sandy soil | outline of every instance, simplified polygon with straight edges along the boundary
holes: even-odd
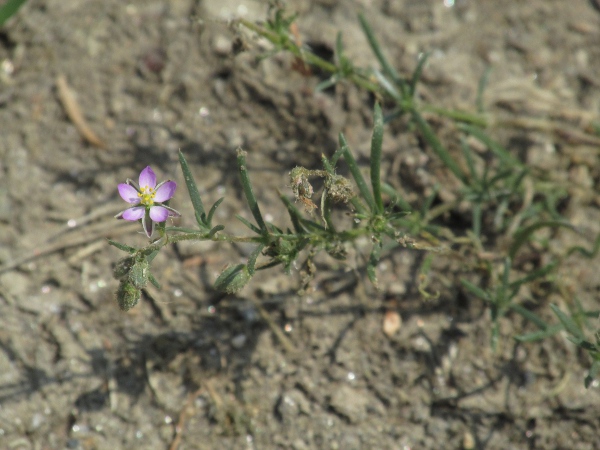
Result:
[[[263,21],[268,8],[259,1],[30,0],[0,34],[0,449],[441,449],[600,449],[599,388],[582,387],[590,360],[561,335],[540,344],[518,345],[511,337],[532,327],[513,315],[503,320],[501,349],[493,354],[489,344],[490,322],[486,307],[459,287],[465,272],[453,259],[435,258],[429,289],[440,292],[439,299],[424,301],[415,284],[425,254],[405,249],[386,256],[380,264],[380,292],[367,283],[359,255],[342,264],[325,257],[317,259],[318,273],[308,292],[300,296],[298,271],[289,276],[276,269],[257,278],[237,296],[224,296],[210,287],[223,265],[247,256],[248,248],[207,243],[172,246],[157,257],[153,268],[164,289],[148,289],[138,307],[124,314],[115,305],[112,265],[122,254],[105,243],[108,236],[135,246],[145,242],[136,227],[112,219],[124,207],[115,186],[150,164],[161,178],[174,178],[182,188],[171,204],[183,213],[182,226],[194,223],[177,160],[178,148],[186,154],[207,203],[227,197],[216,218],[235,234],[244,231],[234,214],[249,217],[235,172],[235,148],[248,150],[249,170],[264,211],[280,224],[286,220],[275,189],[285,189],[287,172],[297,164],[316,168],[321,152],[332,153],[341,130],[363,163],[368,153],[373,98],[347,83],[325,93],[313,92],[320,79],[293,72],[288,54],[256,61],[269,47],[249,34],[238,35],[226,22],[236,16]],[[339,29],[357,66],[375,66],[355,14],[363,10],[400,72],[410,74],[421,51],[432,51],[419,96],[444,107],[474,110],[477,84],[488,65],[493,68],[485,101],[490,111],[558,118],[573,127],[598,115],[600,100],[600,14],[593,2],[554,0],[511,2],[459,0],[447,8],[441,0],[296,0],[287,4],[300,15],[297,22],[302,40],[323,55],[330,55]],[[544,130],[503,128],[493,134],[527,163],[540,167],[565,187],[564,214],[591,239],[600,229],[597,186],[599,177],[598,142]],[[432,154],[403,122],[386,128],[384,174],[395,185],[400,185],[415,208],[436,183],[453,183]],[[593,262],[572,257],[558,275],[585,307],[597,308],[600,285]],[[65,110],[63,78],[99,143],[85,141]],[[537,300],[536,312],[554,321],[546,305],[564,300],[540,286],[522,296]],[[398,311],[404,322],[392,338],[381,331],[385,311]],[[573,235],[557,233],[555,249],[572,245]],[[230,48],[237,38],[243,38],[248,50],[234,57]],[[434,123],[442,138],[451,135],[451,126],[439,120]]]

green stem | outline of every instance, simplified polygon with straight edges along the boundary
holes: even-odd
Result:
[[[272,43],[279,46],[293,54],[295,56],[300,58],[304,61],[330,73],[341,73],[337,66],[314,54],[303,50],[287,37],[282,41],[281,36],[249,21],[241,18],[238,23],[267,39]],[[346,77],[358,86],[375,93],[382,93],[381,88],[375,83],[371,82],[365,77],[353,72]]]

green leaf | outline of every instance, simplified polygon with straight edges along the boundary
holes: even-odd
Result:
[[[338,77],[337,74],[333,75],[329,78],[317,84],[314,89],[314,92],[321,92],[335,85],[339,80],[339,75]]]
[[[238,147],[237,154],[237,161],[240,178],[244,193],[250,209],[260,229],[260,234],[268,235],[268,230],[263,218],[256,198],[251,185],[246,164],[246,158],[247,152]]]
[[[540,317],[531,311],[519,304],[515,303],[511,303],[508,307],[519,314],[542,330],[547,330],[550,326]],[[560,330],[563,327],[559,327]]]
[[[364,200],[365,200],[371,211],[376,211],[376,206],[375,201],[361,172],[354,158],[342,133],[339,134],[339,141],[340,146],[343,150],[344,159],[351,173]]]
[[[416,86],[421,77],[425,64],[429,57],[432,52],[426,52],[420,55],[418,63],[414,72],[413,73],[409,86],[409,92],[410,96],[414,96],[416,90]]]
[[[4,5],[0,6],[0,27],[4,25],[5,22],[17,12],[20,7],[24,4],[26,0],[8,0]]]
[[[201,218],[205,215],[204,207],[196,184],[194,180],[186,160],[182,152],[179,150],[179,160],[184,178],[188,191],[195,213],[196,219],[200,228],[204,229],[208,227],[206,225]]]
[[[569,249],[567,255],[571,255],[572,253],[577,252],[590,259],[595,257],[597,255],[600,248],[600,233],[598,233],[595,240],[591,250],[588,250],[580,246],[574,246]]]
[[[380,259],[382,245],[381,241],[377,241],[374,245],[371,252],[367,266],[367,274],[369,279],[374,286],[378,289],[378,282],[376,270],[377,265]]]
[[[434,152],[442,161],[451,172],[466,186],[468,186],[468,181],[466,176],[462,171],[457,163],[449,152],[441,143],[429,125],[417,110],[413,109],[411,113],[414,121],[424,138],[429,144]]]
[[[236,215],[236,218],[253,231],[258,234],[262,234],[260,229],[246,219],[239,215]]]
[[[581,341],[585,340],[582,332],[575,322],[574,322],[572,318],[563,313],[556,305],[551,304],[550,306],[552,310],[556,315],[564,327],[572,336]]]
[[[545,221],[540,221],[520,229],[516,231],[513,237],[513,242],[509,250],[509,257],[514,260],[517,253],[522,246],[529,241],[529,239],[534,232],[543,228],[555,228],[562,227],[570,229],[575,229],[572,225],[567,222],[556,220],[549,220]]]
[[[485,70],[479,81],[478,86],[476,101],[477,109],[480,113],[484,112],[483,98],[483,94],[488,82],[491,71],[491,66],[488,66]]]
[[[224,197],[222,197],[216,201],[211,208],[206,219],[206,223],[208,227],[212,227],[212,220],[215,212],[224,199]]]
[[[597,347],[592,343],[586,340],[583,340],[577,343],[577,345],[581,348],[587,351],[594,352],[598,351]]]
[[[125,252],[130,253],[134,253],[138,250],[136,248],[123,244],[117,242],[110,239],[107,240],[107,241],[109,245],[113,246]]]
[[[464,123],[459,123],[458,128],[477,139],[488,147],[490,151],[496,155],[503,163],[513,168],[526,169],[526,166],[521,161],[516,158],[501,145],[488,136],[482,128]]]
[[[600,372],[600,360],[596,359],[593,363],[584,381],[585,388],[589,388],[589,387],[592,383],[598,376]]]
[[[400,209],[402,211],[406,214],[410,212],[412,208],[408,202],[400,195],[400,193],[389,184],[384,182],[382,185],[382,192],[389,196],[393,205],[397,205]]]
[[[469,291],[476,296],[483,300],[487,302],[491,302],[491,297],[489,293],[478,287],[469,281],[465,279],[461,279],[461,284]]]
[[[374,74],[381,87],[400,105],[405,101],[402,95],[390,81],[379,71],[375,69]]]
[[[220,231],[224,229],[226,227],[223,225],[217,225],[211,229],[207,235],[208,240],[209,239],[212,239],[215,234]]]
[[[559,324],[548,327],[547,329],[521,335],[515,336],[514,335],[514,339],[520,342],[532,342],[541,340],[545,339],[554,335],[563,329],[563,326]]]
[[[375,103],[374,112],[374,122],[373,133],[371,143],[370,168],[370,173],[374,199],[378,214],[383,214],[383,203],[381,191],[381,174],[380,167],[382,152],[383,130],[383,120],[381,106],[377,103]]]
[[[254,275],[255,271],[256,260],[261,253],[264,247],[265,247],[264,244],[259,244],[253,251],[250,255],[248,259],[247,266],[249,275],[252,276]]]
[[[544,277],[555,269],[558,266],[559,262],[558,260],[550,263],[530,273],[524,277],[509,284],[511,288],[517,288],[525,284],[540,278]]]
[[[371,27],[362,14],[359,14],[358,16],[362,29],[366,36],[370,46],[386,75],[390,77],[396,85],[400,88],[403,93],[406,92],[405,82],[400,77],[396,71],[387,60],[387,59],[384,55],[380,45]]]
[[[306,230],[303,226],[301,222],[303,218],[300,212],[290,200],[283,194],[280,191],[279,194],[280,198],[284,204],[290,216],[290,219],[294,228],[295,232],[299,234],[305,234]]]
[[[160,284],[156,279],[150,272],[148,275],[148,279],[156,288],[160,290],[161,289],[161,285]]]

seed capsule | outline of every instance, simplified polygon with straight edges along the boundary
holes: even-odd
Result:
[[[141,290],[135,287],[132,283],[127,280],[122,280],[119,285],[116,295],[116,300],[118,305],[121,310],[126,312],[135,306],[138,302],[141,296]]]

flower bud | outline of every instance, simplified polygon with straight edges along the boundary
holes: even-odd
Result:
[[[116,296],[116,300],[119,307],[122,311],[127,311],[134,307],[138,302],[141,296],[141,290],[137,288],[129,281],[126,279],[121,281],[117,290]]]
[[[215,282],[214,286],[216,290],[222,291],[231,294],[239,292],[248,282],[251,278],[251,276],[246,265],[242,264],[232,266],[228,266],[219,276]]]

